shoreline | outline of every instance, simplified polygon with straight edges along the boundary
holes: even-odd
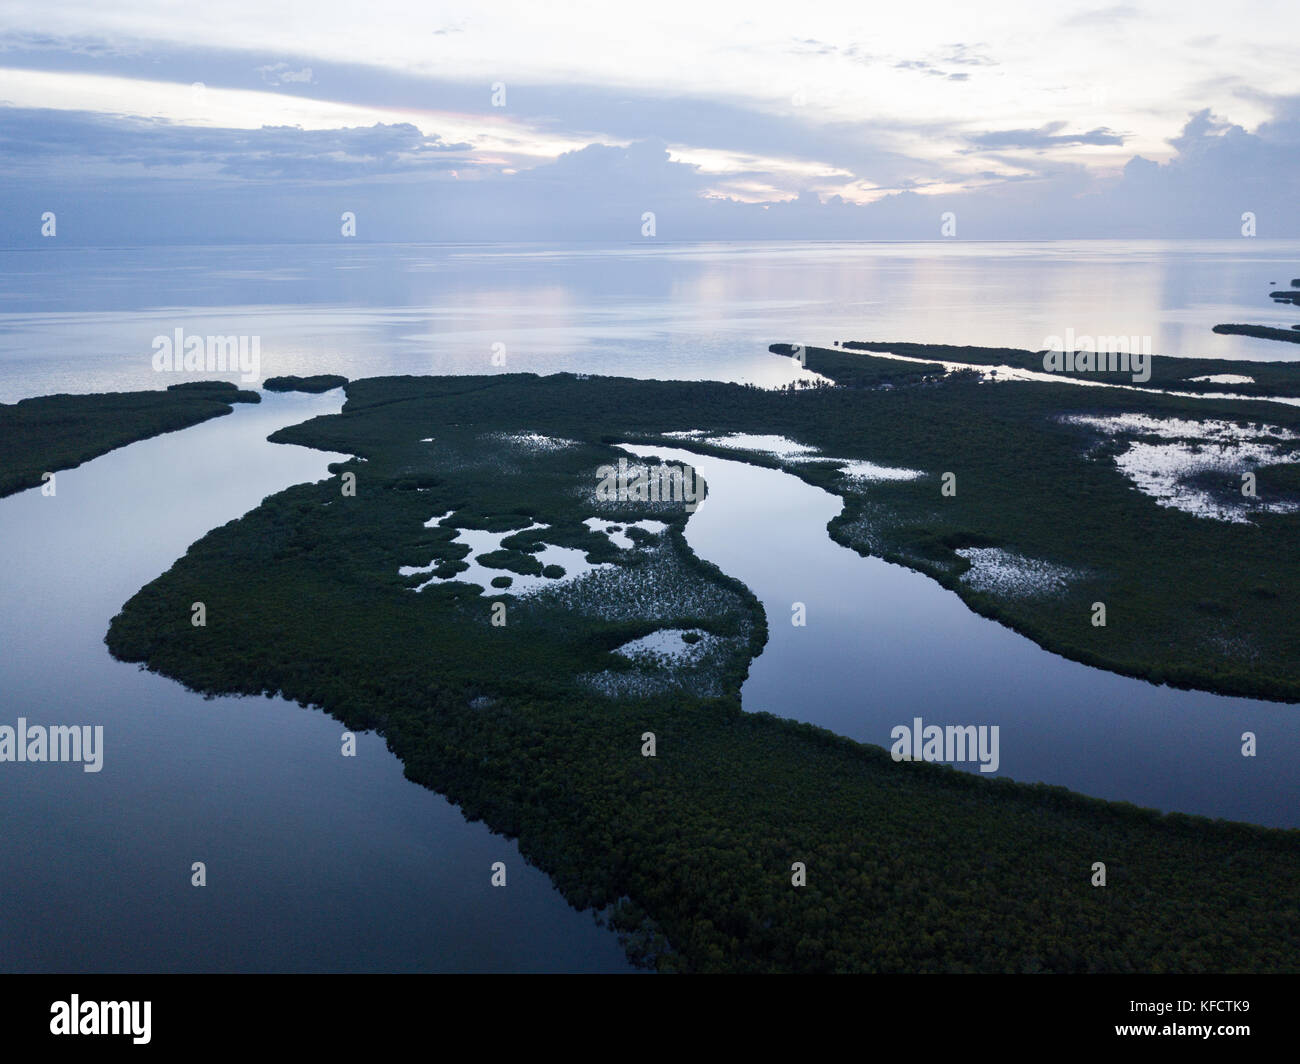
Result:
[[[967,406],[981,394],[971,382],[919,383],[884,393],[846,389],[772,396],[734,386],[503,374],[492,378],[387,378],[351,382],[344,411],[278,432],[275,439],[357,455],[334,466],[335,480],[282,492],[234,524],[212,532],[125,605],[106,637],[112,652],[206,692],[272,692],[322,707],[351,726],[380,728],[410,775],[512,837],[578,907],[604,908],[628,896],[672,948],[654,954],[663,970],[1024,970],[1117,970],[1129,965],[1215,971],[1238,965],[1290,971],[1294,957],[1270,952],[1299,935],[1276,884],[1300,883],[1300,832],[1141,809],[1046,786],[982,779],[942,765],[894,763],[885,750],[765,713],[744,713],[736,696],[762,632],[753,624],[755,597],[704,569],[683,584],[678,574],[705,565],[679,542],[686,511],[623,503],[603,516],[622,525],[650,518],[671,525],[666,537],[623,556],[581,524],[592,504],[572,491],[615,455],[611,419],[645,422],[647,443],[738,403],[751,427],[802,434],[770,418],[811,401],[803,423],[836,426],[820,404],[903,402],[899,423],[916,422],[914,403]],[[396,569],[429,556],[455,561],[454,527],[519,529],[506,548],[526,552],[543,536],[613,563],[637,608],[628,616],[601,600],[524,599],[450,583],[411,595]],[[610,649],[669,625],[712,632],[732,647],[711,672],[724,697],[702,699],[679,691],[610,699],[588,691],[583,676],[616,667]],[[1193,955],[1223,931],[1229,886],[1271,898],[1249,926],[1231,925],[1227,951]],[[1122,867],[1134,907],[1121,916],[1088,881],[1087,868],[1102,853]],[[996,933],[958,946],[933,900],[947,913],[976,919],[1009,906]],[[1056,954],[1042,933],[1041,910],[1070,927],[1097,927]],[[914,942],[918,927],[953,944],[928,957],[898,955],[880,943]],[[809,895],[790,888],[791,860],[832,878]],[[1032,414],[1044,385],[1009,385],[1001,399]],[[185,607],[204,596],[215,618],[196,644]],[[511,624],[494,629],[487,619],[492,602],[506,603]],[[721,597],[704,610],[679,594],[688,587]],[[687,871],[723,842],[706,881]],[[864,930],[822,940],[820,912],[836,927]],[[658,736],[658,756],[645,758],[638,747],[647,729]],[[963,883],[993,892],[972,910]],[[1220,883],[1221,870],[1251,850],[1249,863]],[[340,494],[341,478],[355,474],[358,497]],[[427,518],[451,510],[455,520],[429,529]],[[507,442],[536,438],[568,443],[546,447]],[[941,869],[923,857],[938,849],[949,855]],[[642,576],[660,592],[638,600]],[[839,474],[823,469],[811,474],[832,485]],[[256,661],[238,653],[253,639]]]
[[[232,412],[234,403],[260,403],[260,395],[222,381],[199,381],[169,386],[166,390],[79,394],[57,394],[24,399],[12,404],[0,404],[0,498],[44,484],[46,475],[77,467],[118,448],[165,433],[176,431]]]

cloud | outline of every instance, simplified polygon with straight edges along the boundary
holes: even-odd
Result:
[[[839,58],[862,65],[870,65],[878,60],[878,56],[866,51],[858,44],[836,45],[813,38],[804,38],[794,40],[795,47],[788,50],[789,54],[798,55],[813,55]]]
[[[101,175],[136,170],[176,170],[185,178],[206,176],[251,180],[284,179],[312,181],[341,181],[445,170],[458,165],[451,155],[468,151],[467,143],[446,143],[407,124],[321,130],[281,127],[241,130],[184,126],[162,121],[93,114],[9,109],[0,142],[0,158],[6,170],[57,176],[65,172],[90,170]]]
[[[949,77],[948,73],[923,60],[900,60],[894,64],[896,69],[912,70],[924,73],[932,76]]]
[[[971,51],[975,47],[985,47],[981,45],[969,46],[960,42],[949,46],[946,54],[941,61],[958,65],[983,66],[994,66],[998,65],[994,60],[983,54]]]
[[[1063,20],[1062,25],[1069,28],[1108,27],[1138,16],[1139,12],[1135,5],[1123,4],[1083,11]]]
[[[1252,130],[1207,107],[1193,111],[1168,140],[1168,159],[1135,155],[1114,175],[1091,171],[1055,148],[1123,145],[1130,136],[1104,126],[1072,131],[1064,119],[1038,126],[966,133],[954,122],[832,121],[813,108],[775,115],[743,100],[603,91],[584,86],[511,86],[511,127],[496,125],[484,102],[482,126],[503,142],[526,126],[587,141],[542,163],[422,131],[414,122],[388,121],[315,129],[280,124],[232,129],[78,111],[3,108],[0,129],[0,237],[13,247],[34,240],[30,219],[47,208],[59,211],[61,241],[98,243],[331,238],[341,209],[357,210],[367,240],[636,240],[643,211],[656,212],[659,239],[935,239],[942,211],[958,212],[963,239],[1036,239],[1088,236],[1236,236],[1244,210],[1258,214],[1260,236],[1300,236],[1300,96],[1259,97],[1270,114]],[[406,91],[415,83],[376,78],[374,93]],[[277,74],[301,70],[298,61],[264,61]],[[922,139],[933,149],[927,156],[912,149]]]
[[[113,42],[101,37],[74,35],[68,36],[10,31],[0,31],[0,54],[22,53],[53,54],[100,59],[110,57],[139,57],[142,53],[140,49],[120,42]]]
[[[1059,133],[1066,125],[1065,121],[1054,121],[1036,129],[1027,129],[994,131],[968,136],[967,140],[978,148],[989,149],[1043,149],[1051,147],[1082,145],[1124,145],[1125,137],[1107,128],[1101,127],[1082,133]]]
[[[942,68],[946,65],[951,65],[975,67],[990,67],[998,65],[995,61],[986,55],[972,50],[973,46],[957,43],[947,46],[941,51],[926,59],[903,59],[894,63],[895,69],[911,70],[955,81],[967,81],[971,75],[967,72],[952,72]]]
[[[263,80],[272,85],[292,84],[294,83],[309,84],[313,83],[312,67],[305,67],[296,71],[292,70],[289,64],[282,62],[256,67],[256,72],[262,75]]]

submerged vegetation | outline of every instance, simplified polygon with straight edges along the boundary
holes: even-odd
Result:
[[[1233,403],[1058,384],[998,383],[866,355],[811,348],[807,367],[846,386],[779,392],[729,384],[521,374],[355,380],[342,412],[278,431],[272,439],[354,455],[326,481],[293,487],[205,537],[125,605],[105,637],[112,652],[210,693],[275,693],[323,707],[351,728],[379,728],[409,775],[518,842],[575,905],[605,911],[637,959],[668,971],[1293,971],[1300,967],[1300,833],[1167,814],[923,763],[894,763],[886,751],[739,705],[739,688],[767,633],[755,596],[687,548],[683,501],[598,498],[599,471],[626,456],[618,442],[664,443],[787,469],[846,498],[830,531],[840,541],[928,572],[980,610],[1071,656],[1151,678],[1294,700],[1300,697],[1294,558],[1300,514],[1261,511],[1238,523],[1197,516],[1144,495],[1114,460],[1127,443],[1070,418],[1223,419],[1300,431],[1300,410],[1257,402]],[[994,550],[1052,572],[1052,594],[1008,596],[962,576]],[[456,530],[502,533],[495,586],[427,580],[430,566],[463,574],[471,552]],[[696,440],[701,431],[785,436],[837,461],[813,462]],[[582,551],[588,564],[548,586],[520,590],[547,547]],[[920,471],[910,479],[864,480],[847,475],[851,461]],[[653,653],[654,636],[679,633],[689,653]],[[1261,493],[1296,491],[1297,481],[1260,472]],[[1110,606],[1106,628],[1090,623],[1097,599]],[[191,625],[191,603],[206,602],[207,627]],[[1292,469],[1280,438],[1269,468]],[[1106,864],[1106,886],[1093,886],[1096,862]],[[792,885],[795,864],[806,868],[806,886]]]
[[[25,399],[13,404],[0,404],[0,497],[42,484],[42,474],[72,468],[126,444],[187,427],[231,412],[233,402],[259,402],[258,394],[219,380],[174,384],[164,391],[72,395],[62,394]]]

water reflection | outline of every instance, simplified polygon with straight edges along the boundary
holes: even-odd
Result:
[[[767,344],[782,341],[829,345],[837,339],[871,339],[1039,348],[1053,334],[1151,336],[1155,353],[1288,360],[1298,353],[1288,345],[1210,332],[1222,320],[1290,325],[1295,314],[1268,301],[1269,284],[1295,275],[1300,242],[1226,240],[1184,243],[1103,241],[1036,244],[964,243],[659,244],[483,247],[340,244],[331,245],[103,250],[45,249],[0,253],[0,401],[53,392],[157,387],[149,365],[152,338],[180,327],[197,334],[260,335],[264,374],[333,372],[356,378],[391,373],[596,372],[644,378],[719,379],[778,385],[799,376],[798,369],[767,354]],[[492,364],[493,344],[505,344],[505,367]]]
[[[687,524],[686,537],[693,550],[754,590],[768,614],[769,642],[754,663],[742,692],[744,707],[808,721],[861,741],[889,748],[891,728],[920,716],[927,723],[1000,726],[1001,774],[1023,781],[1059,784],[1090,795],[1160,808],[1279,826],[1300,826],[1300,725],[1295,706],[1160,687],[1068,661],[970,610],[953,594],[919,573],[850,551],[829,539],[826,523],[842,509],[839,498],[782,472],[669,447],[629,445],[627,451],[694,466],[709,486],[707,497]],[[1258,757],[1241,757],[1242,732],[1258,736]],[[807,627],[791,624],[794,603],[805,604]]]
[[[0,501],[0,538],[7,550],[0,576],[0,723],[95,724],[104,726],[104,769],[89,775],[73,764],[0,765],[0,908],[11,917],[0,926],[0,971],[313,971],[317,970],[622,971],[629,967],[613,935],[567,905],[543,874],[525,864],[515,844],[471,823],[441,797],[404,779],[400,765],[376,735],[359,735],[356,758],[341,757],[341,726],[323,714],[276,699],[200,698],[168,680],[111,659],[102,641],[109,620],[138,588],[166,569],[195,538],[256,506],[267,493],[326,475],[326,464],[342,456],[265,442],[271,430],[339,409],[340,395],[268,395],[264,403],[192,428],[136,444],[59,475],[55,498],[32,490]],[[189,883],[192,861],[206,862],[208,886],[199,890]],[[490,865],[507,862],[508,887],[490,887]]]

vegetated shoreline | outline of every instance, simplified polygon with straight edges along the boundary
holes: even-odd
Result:
[[[961,580],[969,565],[940,566],[907,550],[870,548],[848,531],[865,517],[862,500],[838,492],[846,505],[828,524],[832,540],[866,557],[875,556],[926,575],[957,595],[969,609],[1026,637],[1045,650],[1079,663],[1157,685],[1286,703],[1300,702],[1300,684],[1281,685],[1268,678],[1222,682],[1198,669],[1181,669],[1165,665],[1134,667],[1062,642],[1057,631],[1017,616],[997,597],[982,594]],[[851,386],[898,386],[912,373],[915,380],[929,384],[945,373],[941,362],[905,364],[906,369],[892,374],[886,362],[868,376],[866,385],[855,383],[859,373],[843,368],[844,351],[881,352],[981,366],[1006,365],[1016,368],[1042,370],[1042,353],[1020,349],[878,341],[844,341],[840,350],[802,346],[805,367]],[[1151,380],[1136,386],[1157,389],[1217,391],[1225,385],[1187,381],[1185,377],[1234,370],[1255,376],[1255,384],[1231,384],[1232,392],[1263,400],[1277,396],[1300,396],[1300,362],[1252,362],[1152,356]],[[836,493],[806,466],[778,461],[765,455],[690,443],[690,447],[708,455],[775,467]],[[1132,384],[1131,374],[1071,372],[1062,375],[1114,384]],[[959,534],[948,538],[951,547],[997,545],[993,540]],[[780,342],[769,347],[777,355],[791,355],[794,346]],[[1270,420],[1293,420],[1284,413],[1272,409],[1267,416]],[[1221,415],[1222,409],[1204,412]],[[663,442],[649,439],[635,442]]]
[[[1300,331],[1296,331],[1300,326],[1293,326],[1291,330],[1274,327],[1246,324],[1225,323],[1215,325],[1212,331],[1219,334],[1243,335],[1255,338],[1266,339],[1291,343],[1300,343]]]
[[[942,766],[894,763],[886,751],[769,714],[741,712],[738,690],[764,635],[758,600],[691,553],[682,536],[686,513],[627,502],[604,515],[620,524],[651,516],[670,524],[661,546],[622,557],[579,525],[591,502],[573,495],[624,439],[674,444],[663,433],[700,427],[787,432],[805,440],[821,425],[828,451],[837,454],[834,411],[859,407],[857,431],[897,401],[889,432],[916,421],[919,410],[987,418],[981,403],[1033,416],[1075,397],[1052,385],[978,385],[880,359],[826,352],[819,370],[888,375],[899,384],[780,395],[734,385],[515,374],[486,378],[383,378],[349,383],[344,411],[280,431],[271,438],[357,455],[332,467],[338,479],[292,488],[204,538],[124,606],[105,637],[111,652],[209,693],[272,693],[321,706],[351,727],[380,728],[408,774],[518,842],[577,907],[613,908],[613,925],[634,934],[631,956],[670,971],[955,971],[1296,970],[1300,925],[1300,833],[1146,810],[1050,787],[981,778]],[[454,526],[520,530],[502,548],[530,553],[533,521],[547,522],[546,541],[580,546],[630,579],[648,571],[668,594],[675,565],[697,575],[677,587],[710,591],[705,613],[684,597],[666,613],[607,617],[447,584],[414,594],[396,569],[431,555],[455,569]],[[690,687],[605,699],[582,685],[583,675],[616,668],[611,648],[665,626],[701,627],[731,641],[732,653]],[[513,433],[544,434],[567,445],[529,451]],[[494,630],[486,618],[493,602],[509,603],[511,623]],[[189,603],[208,602],[209,627],[190,626]],[[1016,418],[984,426],[1001,438],[1025,431]],[[824,468],[803,476],[834,491],[844,485]],[[1079,479],[1110,485],[1111,473],[1086,465]],[[1150,396],[1156,409],[1186,411],[1189,401]],[[793,861],[806,863],[808,886],[791,886]],[[1054,429],[1039,444],[1073,457]],[[1095,861],[1108,865],[1108,887],[1091,885]],[[1205,532],[1173,516],[1156,514],[1157,524]],[[1113,490],[1108,505],[1150,508]],[[641,756],[645,732],[656,733],[658,755]],[[452,524],[426,528],[426,519],[451,509]],[[339,490],[346,473],[356,477],[357,498]],[[713,680],[718,697],[697,693]]]
[[[1290,704],[1300,701],[1300,691],[1289,688],[1281,690],[1265,679],[1257,684],[1219,686],[1197,671],[1182,672],[1161,668],[1136,668],[1061,643],[1053,630],[1030,624],[1005,610],[997,599],[981,593],[961,580],[970,564],[959,570],[933,565],[906,551],[872,549],[848,532],[865,514],[859,502],[841,496],[846,505],[826,526],[830,539],[865,558],[876,557],[926,576],[957,596],[968,609],[1029,639],[1043,650],[1081,664],[1151,684],[1185,690],[1197,690],[1228,697],[1247,697]],[[636,444],[663,445],[667,443],[705,455],[780,470],[833,493],[832,489],[806,470],[764,454],[702,444],[696,441],[666,441],[659,437],[639,436],[616,441]],[[956,537],[949,544],[954,547],[990,546],[977,537]]]
[[[232,402],[257,402],[260,396],[224,381],[176,384],[164,392],[115,393],[46,396],[0,406],[7,475],[0,479],[0,496],[41,484],[40,472],[70,468],[120,446],[230,412]],[[969,608],[1020,633],[1047,650],[1088,665],[1154,683],[1287,702],[1298,700],[1300,690],[1279,690],[1271,683],[1223,686],[1195,672],[1187,674],[1152,668],[1131,668],[1096,654],[1080,653],[1056,640],[1050,628],[1025,622],[961,582],[964,566],[957,570],[931,564],[902,550],[871,551],[845,531],[863,517],[860,501],[840,492],[846,507],[828,526],[829,535],[839,544],[921,572],[957,594]],[[1208,370],[1238,369],[1255,377],[1255,383],[1233,385],[1234,391],[1263,398],[1300,391],[1300,364],[1153,357],[1150,387],[1222,387],[1202,382],[1189,385],[1184,378]],[[893,365],[873,359],[845,367],[843,352],[814,347],[805,349],[811,369],[832,372],[839,383],[852,387],[936,380],[945,373],[940,363]],[[979,365],[1005,364],[1023,368],[1039,368],[1041,353],[1015,349],[970,347],[883,341],[845,341],[843,351],[879,351]],[[699,452],[782,469],[836,492],[808,468],[785,464],[760,453],[689,443]],[[336,375],[269,378],[265,385],[271,390],[320,392],[341,386],[347,379]],[[59,454],[56,445],[67,421],[86,438],[75,455]],[[658,434],[627,436],[628,442],[666,443]],[[1125,381],[1125,374],[1095,374],[1095,378]],[[28,432],[25,438],[13,421],[21,414]],[[790,346],[774,343],[773,353],[786,354]],[[138,416],[133,425],[123,413]]]
[[[1152,354],[1150,358],[1150,380],[1135,381],[1131,372],[1058,371],[1064,378],[1155,390],[1175,390],[1179,392],[1213,394],[1230,390],[1232,394],[1254,398],[1300,398],[1300,363],[1293,362],[1196,358]],[[965,363],[974,367],[1003,365],[1044,373],[1044,352],[1013,348],[998,348],[884,341],[844,341],[839,346],[844,351],[891,353],[909,357]],[[1254,381],[1228,385],[1193,378],[1223,374],[1251,376]],[[773,353],[790,354],[791,344],[774,344]],[[807,351],[835,354],[834,349],[806,347]],[[1235,326],[1216,326],[1215,331],[1239,328]],[[1263,327],[1240,326],[1243,330]]]
[[[344,386],[348,380],[345,376],[330,374],[319,374],[310,376],[300,376],[292,375],[271,377],[264,380],[262,386],[266,391],[279,392],[296,391],[313,394],[318,394]]]
[[[223,381],[198,381],[169,386],[165,391],[151,391],[81,394],[61,394],[25,399],[13,404],[0,404],[0,498],[43,483],[43,475],[76,467],[117,448],[231,413],[235,402],[260,403],[260,395]]]
[[[1242,335],[1257,338],[1292,343],[1300,343],[1300,324],[1293,325],[1290,330],[1276,327],[1234,323],[1224,323],[1213,326],[1213,332],[1220,334]],[[1275,303],[1300,306],[1300,278],[1295,278],[1290,281],[1292,290],[1276,290],[1268,294]]]

